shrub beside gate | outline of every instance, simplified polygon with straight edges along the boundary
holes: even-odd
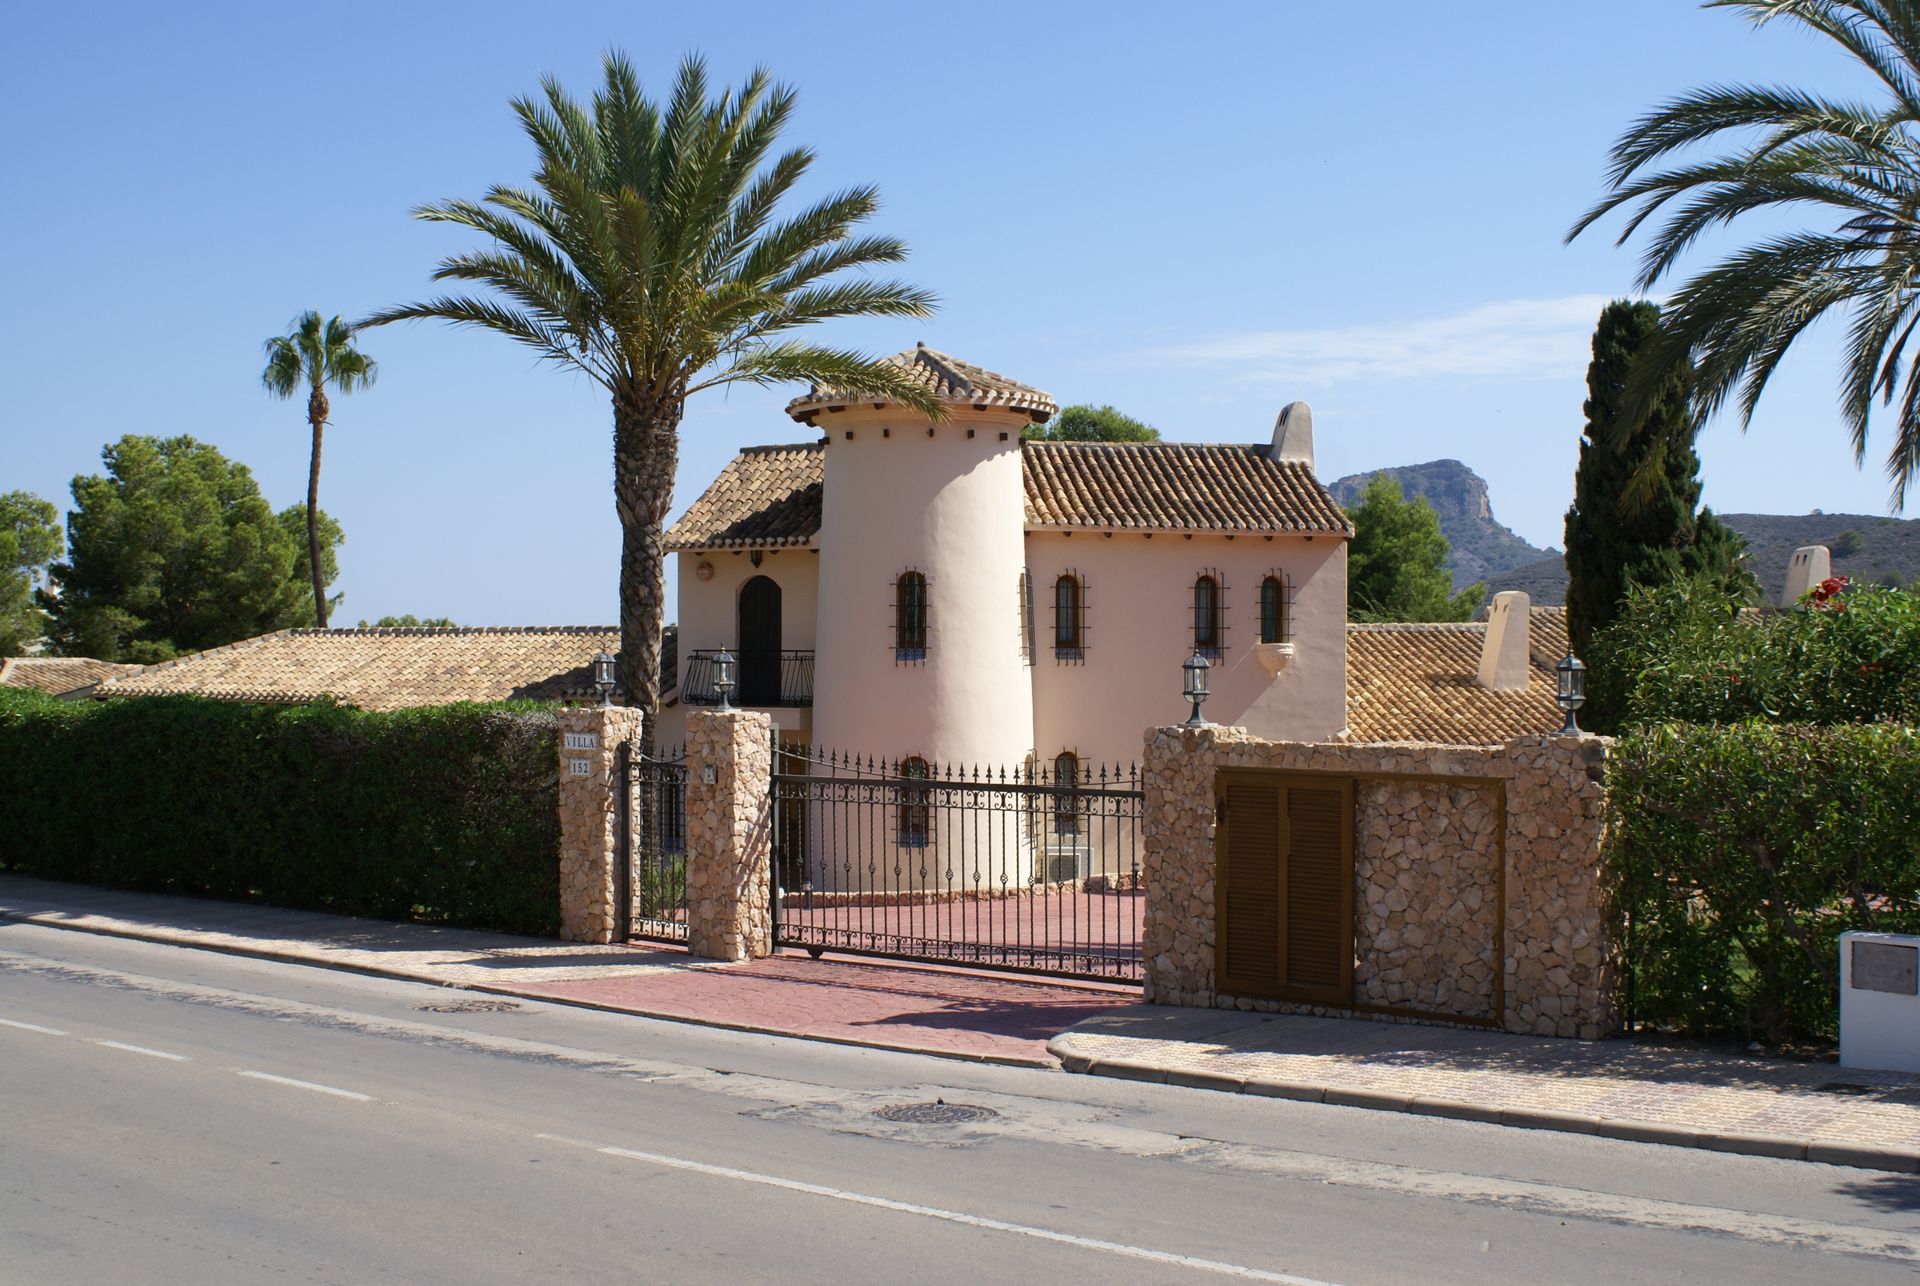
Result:
[[[1610,766],[1610,862],[1630,973],[1628,1004],[1634,1021],[1683,1030],[1733,1032],[1770,1040],[1833,1037],[1837,1025],[1838,935],[1845,930],[1920,931],[1920,732],[1894,724],[1783,725],[1754,723],[1719,725],[1666,724],[1635,730],[1617,741]]]
[[[0,870],[48,878],[541,935],[559,931],[556,715],[537,704],[463,705],[373,713],[327,703],[275,706],[172,697],[65,702],[29,693],[0,693]]]

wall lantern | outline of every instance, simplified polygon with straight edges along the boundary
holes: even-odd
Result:
[[[714,568],[711,562],[703,560],[696,564],[694,571],[697,579],[702,582],[711,581],[714,575]]]
[[[1185,726],[1192,727],[1202,727],[1207,724],[1201,713],[1201,706],[1210,694],[1207,675],[1210,668],[1210,661],[1196,650],[1183,664],[1184,678],[1183,694],[1192,704],[1191,714]]]
[[[1575,654],[1570,653],[1557,664],[1557,704],[1567,713],[1561,735],[1580,736],[1581,732],[1576,723],[1576,712],[1586,701],[1586,667]]]
[[[611,698],[617,683],[617,660],[612,654],[601,652],[594,657],[592,665],[593,683],[598,692],[600,706],[604,708],[611,705]]]
[[[732,710],[731,693],[735,686],[736,659],[729,650],[723,649],[714,658],[715,681],[714,686],[718,696],[718,708],[722,710]]]

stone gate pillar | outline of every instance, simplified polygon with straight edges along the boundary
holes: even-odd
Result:
[[[559,881],[561,937],[572,942],[611,943],[619,921],[616,890],[621,887],[618,864],[628,858],[620,850],[618,748],[638,743],[642,726],[642,711],[623,707],[579,707],[560,710],[559,782],[558,803],[561,833]]]
[[[734,961],[768,956],[773,950],[770,890],[771,846],[771,716],[763,712],[720,710],[690,713],[687,720],[686,769],[688,942],[691,955]]]

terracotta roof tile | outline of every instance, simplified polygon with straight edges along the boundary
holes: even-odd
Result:
[[[1347,516],[1305,464],[1271,460],[1265,446],[1243,444],[1030,442],[1023,444],[1027,524],[1035,529],[1352,533]],[[741,452],[667,533],[669,549],[806,545],[819,531],[823,503],[824,448],[817,444],[749,448]]]
[[[1040,421],[1053,417],[1058,408],[1050,394],[922,344],[883,360],[902,369],[914,383],[932,393],[939,400],[963,405],[994,406],[1025,411]],[[790,401],[787,414],[804,421],[828,405],[875,400],[869,397],[852,397],[843,391],[816,385],[807,393]]]
[[[35,689],[56,695],[81,694],[99,683],[117,676],[139,673],[143,666],[75,657],[19,657],[0,659],[0,686]]]
[[[389,710],[462,701],[555,700],[591,693],[591,660],[600,651],[618,652],[617,627],[526,627],[522,628],[408,628],[281,631],[173,660],[102,685],[95,694],[104,697],[187,694],[219,699],[287,703],[327,698],[369,710]]]
[[[1035,528],[1101,528],[1119,530],[1207,530],[1352,534],[1345,513],[1304,463],[1275,461],[1265,445],[1164,443],[1028,442],[1023,450],[1028,526]]]
[[[738,454],[666,534],[668,548],[806,545],[818,532],[822,519],[824,449],[821,443],[746,448]]]
[[[1564,653],[1564,609],[1535,608],[1530,623],[1531,674],[1526,691],[1499,692],[1482,687],[1475,681],[1486,628],[1484,623],[1446,624],[1349,624],[1348,629],[1348,729],[1351,740],[1363,742],[1420,741],[1466,745],[1496,744],[1519,736],[1549,733],[1560,728],[1563,716],[1555,701],[1556,681],[1552,667]]]

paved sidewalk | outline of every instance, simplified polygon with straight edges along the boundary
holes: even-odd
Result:
[[[218,951],[721,1027],[1015,1065],[1057,1067],[1046,1049],[1047,1038],[1080,1019],[1134,1002],[1138,991],[828,957],[817,962],[798,952],[737,964],[695,959],[676,946],[646,944],[598,946],[185,897],[125,892],[0,874],[0,946],[9,920]]]
[[[1133,1005],[1087,1018],[1051,1041],[1048,1048],[1071,1071],[1254,1094],[1906,1172],[1920,1171],[1920,1076],[1840,1068],[1837,1064],[1736,1056],[1704,1050],[1616,1041],[1588,1042],[1366,1021]]]

